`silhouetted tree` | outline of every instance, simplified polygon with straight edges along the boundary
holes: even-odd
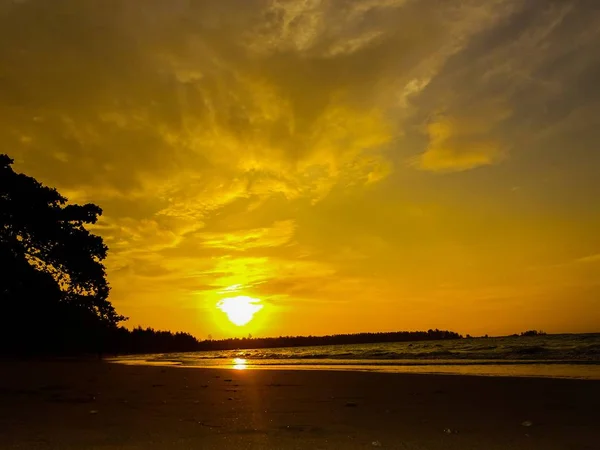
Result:
[[[526,330],[528,331],[521,332],[520,336],[523,337],[529,337],[544,336],[547,334],[543,331],[539,330]]]
[[[103,336],[125,318],[117,314],[108,299],[109,289],[103,264],[108,250],[102,239],[86,230],[85,225],[94,224],[102,213],[101,208],[93,204],[79,205],[71,204],[54,189],[44,186],[32,177],[17,173],[12,168],[13,160],[6,155],[0,155],[0,339],[0,347],[6,351],[31,351],[90,350],[98,345]]]

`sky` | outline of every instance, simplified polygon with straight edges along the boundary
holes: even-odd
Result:
[[[111,248],[106,262],[112,302],[119,313],[129,317],[127,325],[186,331],[200,337],[261,336],[407,330],[438,328],[473,334],[507,334],[534,328],[552,332],[600,332],[600,9],[595,1],[457,0],[206,0],[0,0],[0,151],[15,159],[15,168],[57,188],[73,202],[94,202],[105,210],[101,221],[93,228]],[[240,327],[228,321],[216,304],[237,295],[252,297],[260,309],[249,324]]]

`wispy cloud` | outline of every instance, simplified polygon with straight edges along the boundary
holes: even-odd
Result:
[[[489,109],[473,108],[468,115],[458,116],[446,116],[442,115],[435,118],[427,125],[429,144],[425,152],[416,159],[416,165],[422,169],[443,172],[460,171],[497,163],[505,156],[505,152],[500,141],[492,133],[501,121],[509,117],[510,113],[500,107],[496,106]]]
[[[583,264],[592,263],[596,263],[600,262],[600,254],[593,254],[595,255],[591,255],[577,259],[576,262],[579,263],[585,263]]]

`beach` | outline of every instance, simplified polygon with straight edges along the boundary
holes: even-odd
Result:
[[[130,366],[97,361],[13,361],[0,364],[0,448],[15,449],[353,449],[379,448],[400,449],[597,449],[600,442],[600,380],[580,380],[441,375],[370,373],[345,371],[208,369],[150,366]]]

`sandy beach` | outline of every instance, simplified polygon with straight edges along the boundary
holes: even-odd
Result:
[[[597,449],[600,442],[600,381],[366,373],[352,372],[194,369],[120,365],[101,362],[63,362],[21,362],[3,363],[0,387],[0,448],[12,449],[351,449],[358,448],[421,449]]]

